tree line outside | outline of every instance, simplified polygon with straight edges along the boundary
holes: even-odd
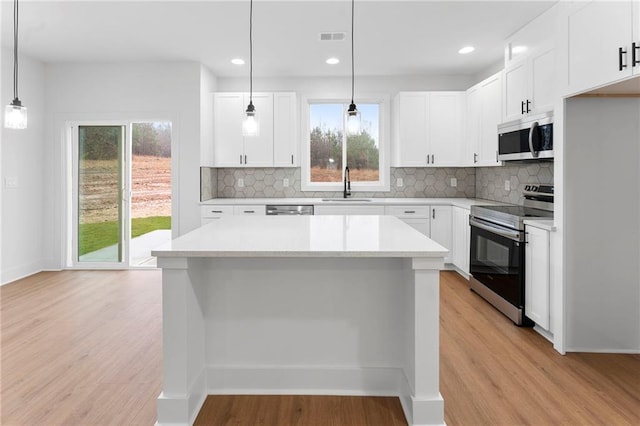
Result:
[[[163,122],[151,123],[134,123],[132,127],[132,151],[133,155],[140,155],[160,157],[171,157],[171,124]],[[83,126],[80,131],[83,132],[80,156],[80,160],[114,160],[118,158],[118,152],[120,140],[120,128],[116,126]]]
[[[342,181],[343,160],[342,156],[343,146],[343,132],[336,129],[322,129],[317,125],[310,131],[310,154],[311,182],[338,182]],[[359,134],[346,136],[347,148],[347,164],[350,170],[350,181],[379,181],[379,150],[374,140],[366,130],[362,130]]]

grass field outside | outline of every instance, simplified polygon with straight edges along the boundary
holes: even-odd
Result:
[[[107,221],[109,222],[87,223],[79,225],[78,240],[78,255],[80,256],[117,244],[118,240],[118,221]],[[152,216],[154,217],[132,218],[131,239],[152,231],[162,229],[171,230],[171,216]]]
[[[332,169],[317,167],[311,167],[311,182],[341,182],[343,178],[342,175],[342,170],[338,169]],[[350,178],[351,182],[377,182],[379,179],[379,169],[354,169],[356,168],[350,170]]]

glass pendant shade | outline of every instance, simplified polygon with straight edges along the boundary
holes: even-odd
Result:
[[[27,129],[27,108],[22,105],[19,99],[15,98],[11,104],[6,106],[5,111],[5,127],[12,129]]]
[[[346,114],[347,124],[347,135],[356,135],[360,134],[361,124],[361,116],[354,103],[352,103],[349,108]]]
[[[258,117],[256,113],[255,109],[252,103],[250,103],[247,108],[243,122],[243,136],[249,137],[258,136],[259,134],[259,126]]]

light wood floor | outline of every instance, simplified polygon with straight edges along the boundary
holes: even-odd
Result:
[[[1,349],[0,404],[1,425],[154,425],[156,398],[161,389],[161,291],[159,271],[67,271],[54,273],[42,273],[0,288]],[[640,355],[572,354],[561,356],[554,351],[549,343],[531,329],[517,327],[468,289],[465,280],[454,273],[444,272],[441,276],[441,391],[445,400],[445,419],[448,425],[507,425],[522,424],[545,425],[627,425],[640,425]],[[238,396],[209,398],[198,419],[198,424],[221,425],[389,425],[402,424],[403,418],[397,398],[347,398],[298,396],[257,398]]]

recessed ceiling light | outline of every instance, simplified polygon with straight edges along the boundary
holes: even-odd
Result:
[[[235,58],[231,60],[231,63],[235,65],[244,65],[245,63],[245,61],[243,59],[239,58]]]
[[[472,46],[466,46],[462,48],[457,52],[460,54],[467,54],[472,52],[476,49]]]
[[[517,45],[519,46],[513,46],[511,51],[513,52],[511,53],[521,53],[527,50],[527,46],[521,45]]]
[[[333,57],[326,59],[326,63],[330,65],[335,65],[339,63],[341,61],[337,58]]]

